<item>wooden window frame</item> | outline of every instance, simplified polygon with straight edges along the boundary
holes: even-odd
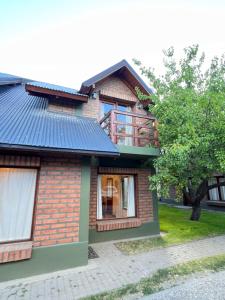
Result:
[[[121,220],[128,219],[137,218],[139,217],[138,210],[139,207],[138,202],[139,201],[138,196],[138,181],[137,174],[133,174],[115,173],[98,173],[97,176],[101,175],[102,176],[107,175],[111,176],[115,175],[122,176],[133,176],[134,178],[134,189],[135,207],[135,216],[130,217],[116,218],[105,218],[99,219],[96,217],[96,221],[98,222],[98,221],[117,220]],[[97,216],[97,204],[96,206],[96,216]]]
[[[37,202],[38,194],[38,190],[40,175],[40,167],[34,167],[28,166],[30,167],[22,166],[15,166],[9,165],[11,166],[4,165],[0,165],[0,169],[6,168],[19,169],[30,169],[37,170],[36,181],[35,185],[34,202],[33,210],[32,214],[31,231],[30,236],[28,239],[12,240],[8,241],[0,242],[0,245],[9,244],[19,243],[24,242],[28,242],[33,240],[34,228],[36,216]]]
[[[135,102],[133,105],[131,104],[121,102],[115,99],[116,100],[109,101],[111,100],[100,100],[101,105],[102,104],[106,103],[107,104],[113,105],[113,108],[111,109],[119,110],[118,107],[119,106],[124,106],[129,107],[131,108],[131,112],[133,112],[133,109],[135,105]]]

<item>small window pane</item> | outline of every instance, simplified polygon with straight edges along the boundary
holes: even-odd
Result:
[[[104,117],[108,112],[114,108],[114,105],[109,103],[104,103],[104,101],[101,105],[101,117]]]

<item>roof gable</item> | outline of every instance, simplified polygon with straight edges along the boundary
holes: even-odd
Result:
[[[142,92],[146,94],[150,94],[153,92],[152,90],[142,79],[130,65],[126,60],[123,60],[118,63],[105,70],[98,74],[83,82],[82,84],[79,92],[82,93],[88,94],[92,91],[93,87],[93,85],[109,76],[114,74],[118,76],[123,80],[125,80],[128,86],[134,91],[135,91],[135,87],[139,87]]]

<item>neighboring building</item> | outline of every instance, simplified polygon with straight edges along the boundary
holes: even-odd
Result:
[[[5,74],[0,74],[0,264],[0,281],[84,265],[88,263],[88,243],[158,234],[159,230],[156,199],[149,190],[149,177],[154,172],[152,161],[159,153],[155,120],[137,99],[135,88],[139,87],[142,92],[148,94],[152,92],[126,61],[122,61],[83,83],[79,91],[41,82],[36,82]]]
[[[211,207],[213,209],[219,209],[224,210],[225,206],[225,186],[220,186],[220,184],[224,182],[225,178],[222,174],[216,172],[212,175],[214,176],[208,180],[208,186],[212,185],[217,184],[217,187],[214,188],[209,190],[208,191],[204,198],[202,199],[201,204],[202,207],[207,208]],[[191,203],[187,203],[187,199],[183,198],[184,199],[179,199],[177,196],[176,187],[172,186],[171,185],[169,192],[169,196],[167,199],[163,198],[160,198],[161,201],[169,203],[176,203],[182,204],[187,206],[191,206]]]
[[[215,176],[211,178],[208,182],[208,185],[217,184],[218,184],[218,187],[215,188],[208,191],[208,193],[204,200],[205,200],[204,202],[208,205],[212,206],[225,207],[225,186],[219,186],[219,184],[225,181],[224,175],[219,174],[215,174]]]

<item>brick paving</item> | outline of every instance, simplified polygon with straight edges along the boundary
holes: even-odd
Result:
[[[0,283],[0,300],[10,299],[14,300],[21,299],[46,299],[73,300],[90,295],[117,288],[129,283],[134,283],[138,281],[143,277],[150,275],[160,268],[165,268],[180,263],[192,260],[224,253],[225,251],[225,236],[216,237],[205,239],[176,246],[155,250],[140,254],[128,256],[123,254],[116,248],[112,242],[102,243],[91,245],[99,256],[99,258],[89,260],[88,266],[41,275],[18,280]]]

